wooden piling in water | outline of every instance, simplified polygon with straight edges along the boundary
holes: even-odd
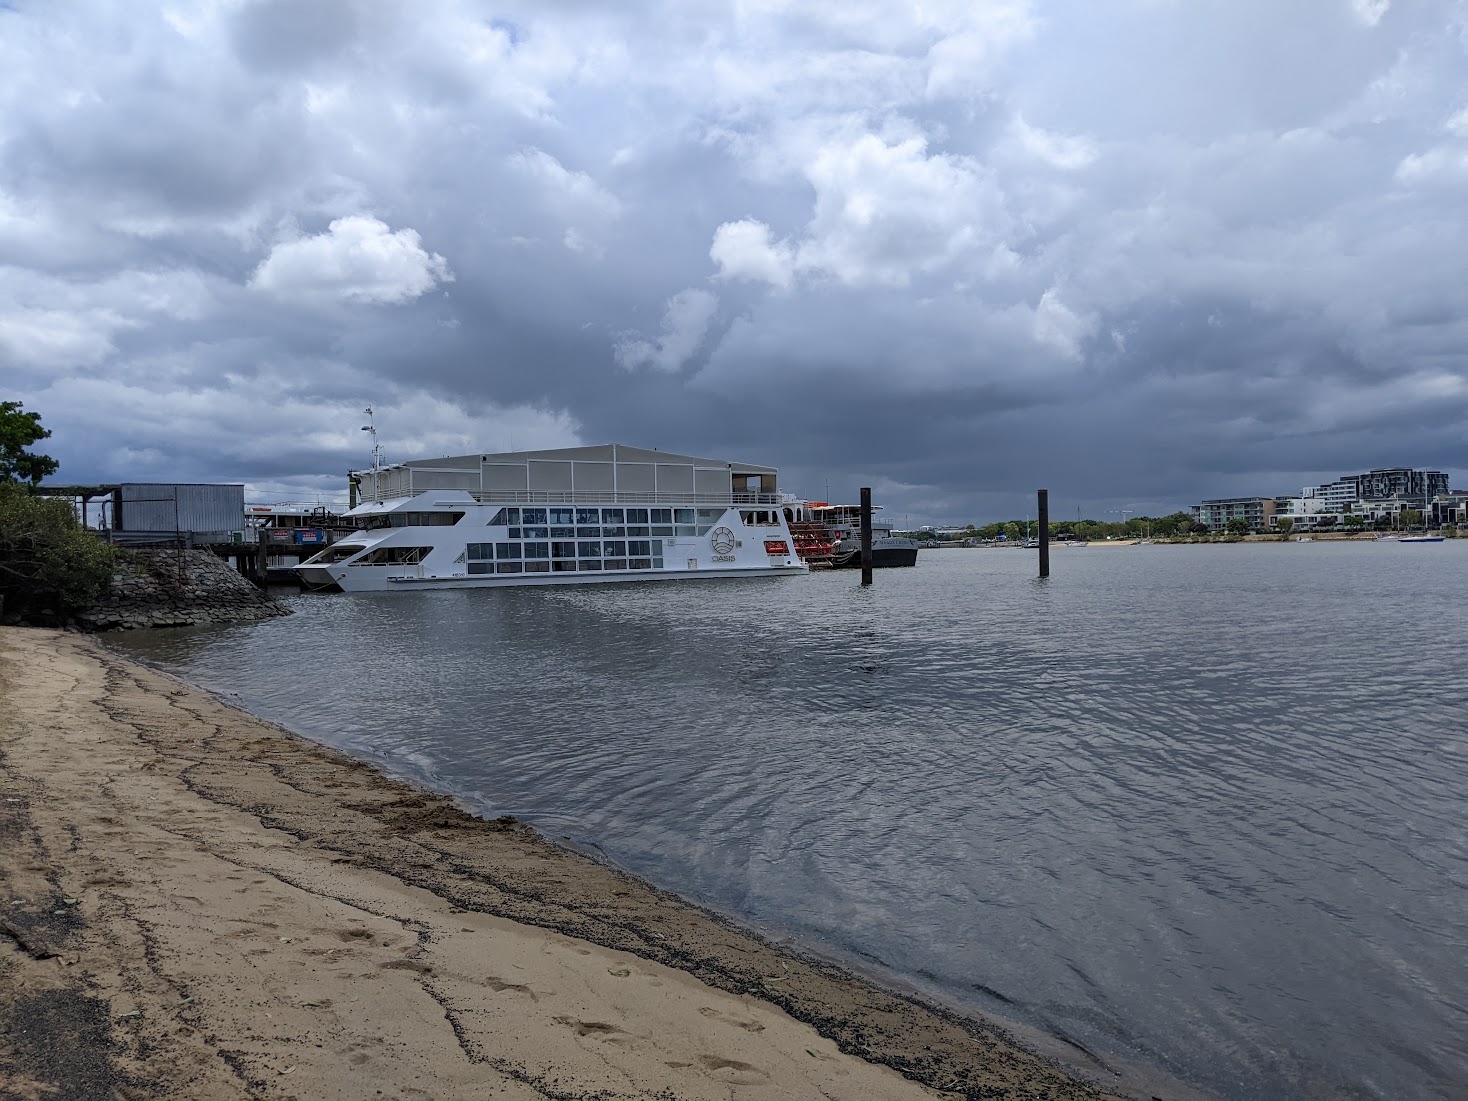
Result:
[[[1037,510],[1038,514],[1039,540],[1038,554],[1039,558],[1039,577],[1046,579],[1049,575],[1049,534],[1048,491],[1041,488],[1038,492]]]
[[[872,520],[871,490],[869,486],[860,489],[860,522],[861,584],[866,587],[873,583]]]

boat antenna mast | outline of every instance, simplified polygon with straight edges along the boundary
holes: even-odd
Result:
[[[381,471],[381,450],[375,427],[373,407],[367,406],[364,411],[368,417],[369,423],[363,426],[361,430],[370,433],[372,444],[372,470],[375,475]]]

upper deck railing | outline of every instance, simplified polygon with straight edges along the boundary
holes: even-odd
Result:
[[[673,507],[724,507],[751,506],[774,507],[782,503],[778,493],[712,493],[608,491],[464,491],[448,489],[430,490],[367,497],[362,503],[383,503],[431,494],[466,492],[479,504],[512,505],[659,505]]]

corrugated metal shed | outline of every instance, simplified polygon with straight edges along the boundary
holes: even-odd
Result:
[[[114,521],[117,531],[138,532],[230,533],[244,529],[244,485],[222,484],[123,483],[119,487],[119,507]]]

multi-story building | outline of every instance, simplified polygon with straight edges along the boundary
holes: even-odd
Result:
[[[1248,523],[1250,530],[1256,532],[1262,531],[1271,525],[1277,506],[1275,499],[1254,497],[1203,501],[1200,505],[1191,506],[1195,521],[1204,525],[1211,531],[1224,531],[1230,520],[1241,519]]]
[[[1430,504],[1433,499],[1448,494],[1449,477],[1443,472],[1405,468],[1381,468],[1359,474],[1345,475],[1333,482],[1304,488],[1300,497],[1282,497],[1278,499],[1276,513],[1271,526],[1288,517],[1296,528],[1329,527],[1344,524],[1348,516],[1360,516],[1366,525],[1389,522],[1395,524],[1401,512],[1408,510],[1436,512]]]
[[[1274,498],[1240,498],[1206,501],[1192,508],[1194,518],[1216,532],[1224,529],[1230,519],[1243,518],[1255,532],[1276,528],[1280,521],[1288,518],[1295,529],[1328,528],[1347,524],[1347,517],[1359,516],[1365,525],[1397,526],[1404,511],[1425,511],[1433,525],[1468,519],[1468,508],[1461,494],[1450,494],[1448,474],[1438,471],[1403,468],[1381,468],[1358,474],[1345,475],[1332,482],[1305,487],[1300,496],[1282,496]]]
[[[1449,494],[1449,478],[1444,472],[1401,468],[1374,469],[1366,473],[1353,476],[1357,486],[1357,496],[1364,501],[1372,502],[1402,499],[1414,500],[1424,503],[1433,497]]]

